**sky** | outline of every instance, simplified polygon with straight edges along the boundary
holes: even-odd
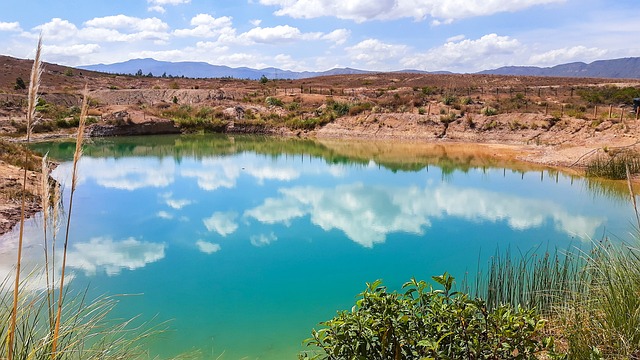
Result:
[[[21,58],[33,58],[38,37],[43,36],[43,57],[45,61],[70,66],[114,63],[139,58],[151,58],[164,61],[199,61],[217,65],[262,69],[270,66],[293,71],[323,71],[338,67],[377,71],[390,71],[408,69],[468,73],[510,65],[551,66],[574,61],[591,62],[597,60],[640,56],[640,20],[640,3],[636,0],[107,0],[2,0],[0,7],[0,54]]]

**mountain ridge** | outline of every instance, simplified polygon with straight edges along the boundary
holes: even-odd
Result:
[[[260,69],[245,67],[232,68],[224,65],[214,65],[204,62],[174,62],[160,61],[150,58],[133,59],[122,62],[110,64],[100,64],[77,66],[78,69],[110,73],[127,74],[137,74],[147,75],[198,78],[230,78],[258,80],[263,76],[269,79],[300,79],[332,75],[371,74],[380,73],[380,71],[361,70],[347,67],[343,68],[335,68],[324,71],[303,71],[299,72],[271,67]],[[522,66],[508,66],[477,72],[473,74],[531,76],[563,77],[606,78],[624,78],[635,79],[640,78],[640,57],[629,57],[624,58],[605,60],[598,60],[591,63],[575,62],[561,64],[550,67]],[[448,71],[435,71],[431,72],[411,69],[389,72],[405,72],[421,74],[454,74]]]

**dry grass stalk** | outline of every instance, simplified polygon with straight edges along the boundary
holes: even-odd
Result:
[[[57,350],[59,331],[63,305],[65,272],[70,228],[71,219],[73,204],[73,200],[78,178],[77,173],[77,169],[78,163],[82,155],[82,149],[84,132],[88,110],[88,88],[85,86],[83,101],[76,138],[76,147],[73,160],[72,181],[66,225],[62,262],[59,290],[57,302],[57,312],[55,322],[52,344],[52,358],[57,357]]]
[[[8,360],[13,360],[13,351],[15,344],[15,336],[19,298],[20,276],[23,241],[26,204],[26,194],[27,174],[28,152],[25,152],[25,157],[22,189],[21,212],[18,249],[17,254],[16,271],[13,298],[13,304],[8,335]],[[26,141],[29,142],[36,115],[36,106],[38,98],[38,92],[42,71],[41,55],[42,41],[42,37],[40,37],[38,42],[30,79],[28,100],[27,121],[27,136]]]
[[[627,163],[626,168],[626,172],[627,182],[632,202],[633,205],[636,218],[638,227],[638,231],[640,231],[640,215],[638,211],[636,199],[635,195],[631,181],[631,177],[629,167]]]
[[[41,174],[41,189],[40,193],[41,199],[41,206],[43,214],[43,238],[44,248],[45,270],[45,276],[47,291],[48,314],[49,316],[50,328],[53,329],[53,304],[52,299],[53,289],[49,271],[54,269],[50,268],[49,257],[49,247],[48,234],[47,230],[49,226],[49,222],[51,214],[51,205],[52,195],[51,195],[49,179],[50,175],[50,170],[48,164],[47,154],[46,153],[42,159]]]

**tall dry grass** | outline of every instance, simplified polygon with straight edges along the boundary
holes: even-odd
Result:
[[[62,264],[56,264],[56,243],[62,215],[60,184],[51,183],[47,157],[43,157],[40,170],[42,176],[39,190],[43,215],[43,234],[45,290],[34,290],[31,281],[38,281],[39,268],[21,279],[22,252],[25,222],[26,194],[26,172],[30,153],[25,154],[22,209],[17,254],[15,278],[0,279],[0,359],[48,360],[53,359],[134,359],[149,358],[142,347],[145,338],[164,331],[164,323],[151,328],[146,324],[133,326],[134,319],[119,321],[109,320],[108,315],[118,303],[118,297],[102,297],[88,302],[86,293],[71,291],[65,283],[66,260],[71,226],[71,211],[73,207],[73,197],[77,183],[78,164],[82,154],[83,135],[88,111],[88,90],[85,86],[82,108],[76,141],[76,149],[74,158],[71,191],[68,207],[62,260]],[[27,144],[31,139],[31,130],[36,119],[35,107],[42,68],[41,57],[42,37],[38,44],[31,77],[27,119]],[[60,270],[59,280],[55,275]]]
[[[73,160],[72,173],[72,180],[67,217],[62,259],[61,271],[59,287],[59,294],[57,300],[57,309],[53,334],[52,353],[52,357],[55,358],[58,347],[58,341],[60,334],[60,325],[64,300],[65,273],[66,271],[67,253],[71,224],[71,218],[73,206],[73,201],[78,179],[78,165],[79,161],[82,156],[82,147],[84,136],[84,132],[88,111],[88,89],[85,87],[82,106],[76,140],[76,147]]]
[[[17,322],[17,317],[19,298],[22,253],[24,234],[24,229],[26,206],[27,167],[29,153],[25,151],[25,156],[22,188],[21,211],[19,238],[17,253],[16,271],[14,284],[13,297],[13,303],[9,325],[8,336],[9,351],[7,356],[8,360],[13,360],[13,352]],[[38,92],[42,71],[41,55],[42,43],[42,37],[39,37],[31,73],[28,94],[27,121],[27,129],[26,142],[30,143],[32,130],[36,119],[36,106],[38,98]]]

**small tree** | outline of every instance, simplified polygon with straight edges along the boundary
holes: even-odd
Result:
[[[144,76],[143,75],[143,73],[142,69],[140,69],[136,72],[135,76],[140,77]]]
[[[15,90],[22,90],[26,89],[26,85],[24,81],[21,77],[17,77],[16,80],[14,87]]]
[[[262,75],[260,79],[260,83],[262,84],[266,84],[268,82],[268,78],[264,75]]]

